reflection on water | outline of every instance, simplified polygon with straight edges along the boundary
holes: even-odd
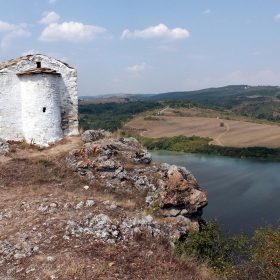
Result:
[[[280,217],[280,162],[275,162],[259,161],[253,160],[224,157],[209,155],[179,153],[166,151],[150,151],[155,161],[184,166],[193,173],[199,184],[202,189],[206,190],[209,202],[208,206],[204,210],[204,217],[208,220],[216,216],[225,229],[229,229],[233,233],[240,233],[242,228],[244,233],[251,235],[254,228],[264,226],[262,219],[274,225]]]

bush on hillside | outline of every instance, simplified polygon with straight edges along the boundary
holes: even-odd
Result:
[[[262,228],[256,229],[251,240],[243,234],[230,236],[229,232],[223,233],[222,229],[218,224],[217,220],[212,220],[207,224],[202,225],[199,232],[190,231],[186,239],[182,242],[177,242],[176,246],[177,254],[195,258],[200,263],[205,262],[218,273],[226,275],[226,279],[280,279],[280,222],[275,230],[269,225]]]

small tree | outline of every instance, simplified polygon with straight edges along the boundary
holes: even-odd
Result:
[[[224,127],[224,122],[220,122],[220,127]]]

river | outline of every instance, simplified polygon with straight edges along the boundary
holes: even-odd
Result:
[[[280,216],[280,162],[274,162],[233,158],[211,155],[193,154],[165,151],[150,151],[154,160],[161,163],[164,162],[186,167],[196,178],[201,189],[206,190],[208,198],[208,206],[205,207],[203,216],[208,220],[216,217],[223,228],[229,230],[233,234],[238,234],[242,231],[247,235],[251,236],[255,228],[265,226],[266,222],[275,225]]]

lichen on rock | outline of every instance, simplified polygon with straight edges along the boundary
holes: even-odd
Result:
[[[157,212],[173,226],[169,228],[171,239],[178,239],[187,234],[190,229],[199,230],[199,224],[202,220],[202,210],[208,203],[206,192],[201,190],[194,176],[184,167],[173,165],[164,164],[160,165],[152,162],[151,154],[141,146],[139,142],[133,138],[107,138],[103,132],[102,137],[99,131],[91,130],[84,133],[83,141],[88,141],[79,149],[72,151],[66,159],[69,166],[82,177],[86,177],[91,180],[97,180],[99,184],[118,190],[131,192],[135,189],[146,193],[145,201],[147,206]]]

